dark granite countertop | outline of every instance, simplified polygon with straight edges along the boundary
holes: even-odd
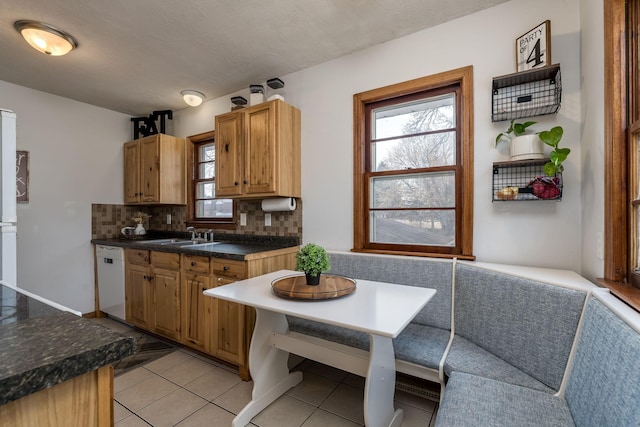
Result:
[[[0,405],[16,400],[33,393],[118,361],[134,353],[136,344],[134,339],[114,332],[89,320],[54,308],[25,295],[8,286],[0,285],[0,356]]]
[[[225,234],[216,237],[216,243],[193,247],[187,246],[178,246],[155,244],[153,240],[178,237],[188,239],[188,234],[168,234],[150,233],[143,239],[112,238],[108,239],[91,239],[92,244],[103,245],[177,253],[236,260],[247,260],[268,252],[289,248],[296,249],[299,244],[298,238],[263,236],[252,236]]]

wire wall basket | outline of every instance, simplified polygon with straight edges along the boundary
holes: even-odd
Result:
[[[556,113],[560,109],[562,91],[560,65],[556,64],[550,66],[493,78],[492,95],[492,121],[494,122]]]

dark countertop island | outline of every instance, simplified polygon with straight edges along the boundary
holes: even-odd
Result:
[[[135,340],[112,331],[91,321],[63,311],[41,302],[17,289],[0,284],[0,355],[0,406],[9,403],[119,361],[135,352]]]

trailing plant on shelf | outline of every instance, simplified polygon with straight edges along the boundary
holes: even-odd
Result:
[[[563,163],[567,158],[570,153],[570,148],[559,148],[558,145],[563,135],[563,129],[561,126],[557,126],[547,131],[542,131],[538,133],[539,138],[546,144],[552,147],[553,149],[549,154],[550,161],[543,166],[544,173],[548,176],[554,176],[558,173],[560,173],[564,171]]]
[[[315,285],[319,284],[320,274],[330,268],[330,264],[328,255],[325,249],[319,245],[312,243],[310,243],[303,246],[296,255],[296,270],[305,272],[308,285]]]

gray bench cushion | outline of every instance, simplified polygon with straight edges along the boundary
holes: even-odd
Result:
[[[473,374],[484,377],[553,394],[554,390],[510,364],[463,338],[458,336],[455,336],[444,365],[445,374],[450,375],[454,372],[463,372]]]
[[[455,371],[450,377],[436,418],[435,427],[475,427],[480,426],[503,427],[558,427],[575,426],[569,408],[564,400],[549,394],[523,387]],[[607,423],[599,425],[616,425]]]
[[[448,260],[438,260],[415,257],[410,257],[331,252],[330,256],[331,268],[329,273],[347,276],[352,278],[424,287],[436,289],[436,294],[418,314],[414,319],[413,323],[421,324],[451,330],[451,298],[452,276],[452,262]]]
[[[455,333],[477,345],[555,390],[560,387],[586,297],[586,292],[562,287],[459,263],[456,267],[455,312]]]
[[[450,331],[422,325],[409,324],[405,329],[393,342],[396,359],[406,361],[437,370],[450,336]],[[287,315],[290,331],[297,332],[369,351],[369,338],[367,334],[340,327],[325,324]]]
[[[593,297],[588,302],[583,327],[565,396],[577,425],[582,426],[632,426],[636,427],[640,425],[640,334],[623,321],[599,300]],[[604,294],[601,298],[615,299],[612,295]],[[618,300],[613,302],[622,305]],[[630,310],[627,306],[621,308]],[[634,313],[636,320],[638,315]]]

